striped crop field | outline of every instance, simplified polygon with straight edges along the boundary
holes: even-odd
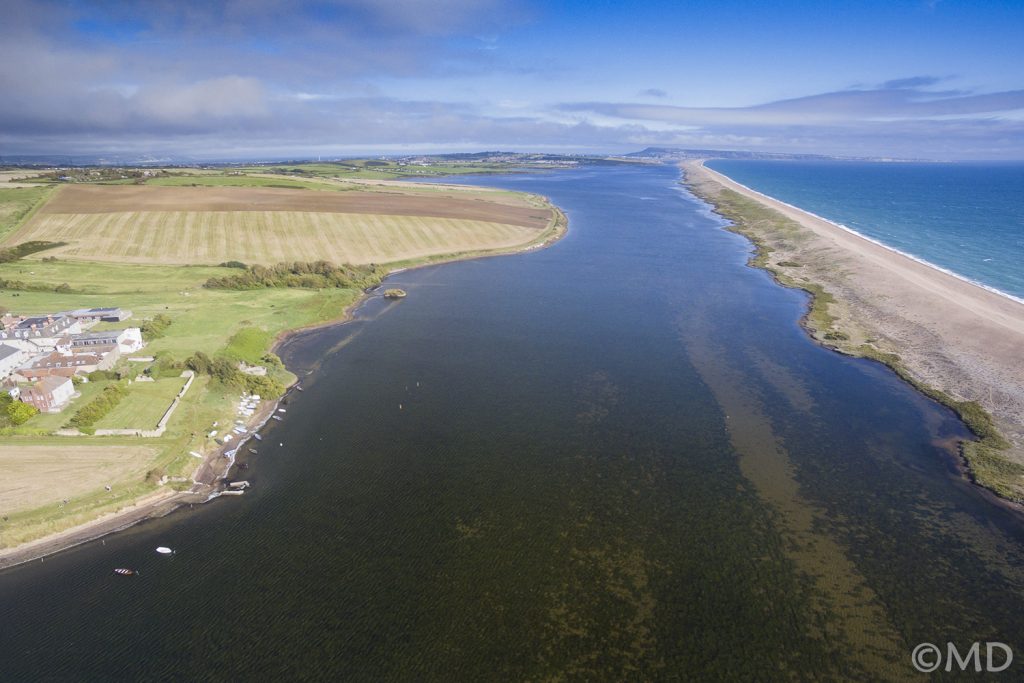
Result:
[[[511,248],[530,243],[544,234],[551,216],[550,209],[524,203],[520,206],[470,199],[430,198],[387,192],[321,192],[302,190],[260,189],[209,188],[111,187],[65,187],[15,234],[8,237],[7,245],[38,239],[68,243],[43,255],[62,258],[124,263],[213,264],[234,260],[252,264],[323,260],[349,264],[386,263],[446,254]]]

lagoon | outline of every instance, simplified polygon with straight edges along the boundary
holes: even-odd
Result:
[[[675,167],[620,165],[459,181],[547,194],[569,217],[569,234],[549,249],[419,269],[393,275],[385,285],[408,292],[400,302],[371,297],[351,323],[298,336],[282,352],[306,390],[291,397],[284,420],[271,426],[245,477],[255,485],[244,495],[183,511],[0,575],[0,647],[9,679],[234,680],[244,677],[361,680],[655,679],[748,680],[777,673],[800,680],[906,678],[913,674],[909,655],[915,644],[997,640],[1024,654],[1024,524],[1020,515],[962,478],[954,444],[968,433],[948,410],[925,399],[877,363],[837,355],[815,345],[798,325],[807,298],[745,265],[751,247],[680,186]],[[140,569],[139,577],[115,576],[118,565]],[[157,545],[178,550],[169,558],[155,553]]]

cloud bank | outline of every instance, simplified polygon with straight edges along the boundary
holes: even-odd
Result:
[[[499,85],[509,74],[522,72],[522,66],[503,57],[501,32],[536,21],[537,9],[503,0],[324,0],[313,3],[278,0],[227,0],[198,4],[159,0],[143,3],[8,0],[0,33],[0,154],[167,153],[196,157],[273,156],[399,150],[481,148],[626,151],[646,144],[937,158],[1024,157],[1024,90],[989,92],[943,89],[946,78],[928,75],[903,76],[886,82],[739,107],[685,107],[686,95],[652,87],[636,91],[632,101],[574,101],[571,96],[578,73],[545,76],[565,79],[565,101],[533,102],[509,110],[489,97],[450,86],[461,78],[476,77]],[[433,97],[414,98],[389,95],[389,84],[412,80],[430,84]]]

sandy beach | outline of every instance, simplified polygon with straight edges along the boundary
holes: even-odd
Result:
[[[769,248],[763,264],[785,283],[800,286],[819,284],[835,301],[828,304],[828,313],[835,319],[829,329],[816,329],[812,323],[806,326],[822,343],[854,355],[894,354],[912,380],[945,392],[958,401],[975,401],[990,413],[1000,433],[1010,442],[1010,448],[998,450],[999,456],[1019,465],[1024,463],[1024,304],[922,263],[823,219],[755,191],[705,167],[701,160],[683,163],[686,181],[697,194],[722,209],[721,201],[730,199],[729,190],[772,210],[785,219],[780,223],[758,217],[739,221],[738,230]],[[1010,467],[1001,472],[1002,495],[1019,499],[1024,493],[1024,478],[1019,467]],[[731,211],[721,212],[735,221]]]

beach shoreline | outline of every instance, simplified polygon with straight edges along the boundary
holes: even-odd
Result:
[[[247,423],[247,436],[238,443],[209,449],[193,472],[193,487],[185,492],[168,488],[150,492],[119,509],[83,523],[9,548],[0,548],[0,571],[43,558],[130,527],[147,520],[163,517],[186,505],[202,504],[218,498],[222,489],[216,484],[227,476],[236,461],[231,457],[222,471],[219,467],[226,451],[240,448],[271,419],[282,402],[301,382],[297,375],[280,397],[266,403]],[[537,239],[526,244],[508,248],[433,257],[409,264],[401,263],[387,273],[378,285],[365,291],[343,310],[339,318],[281,331],[275,336],[269,351],[276,354],[288,342],[298,336],[320,330],[340,326],[352,321],[355,313],[391,276],[415,269],[464,261],[525,253],[548,247],[562,239],[568,233],[568,217],[546,197],[540,197],[552,211],[551,221]]]
[[[1020,349],[1024,348],[1024,301],[882,244],[855,231],[747,187],[705,166],[703,159],[681,163],[687,186],[733,224],[728,229],[748,237],[756,247],[750,264],[768,270],[782,285],[807,290],[813,299],[802,323],[814,339],[835,351],[882,361],[923,393],[957,411],[979,440],[960,444],[972,480],[1013,502],[1024,502],[1024,374],[1020,370]]]

